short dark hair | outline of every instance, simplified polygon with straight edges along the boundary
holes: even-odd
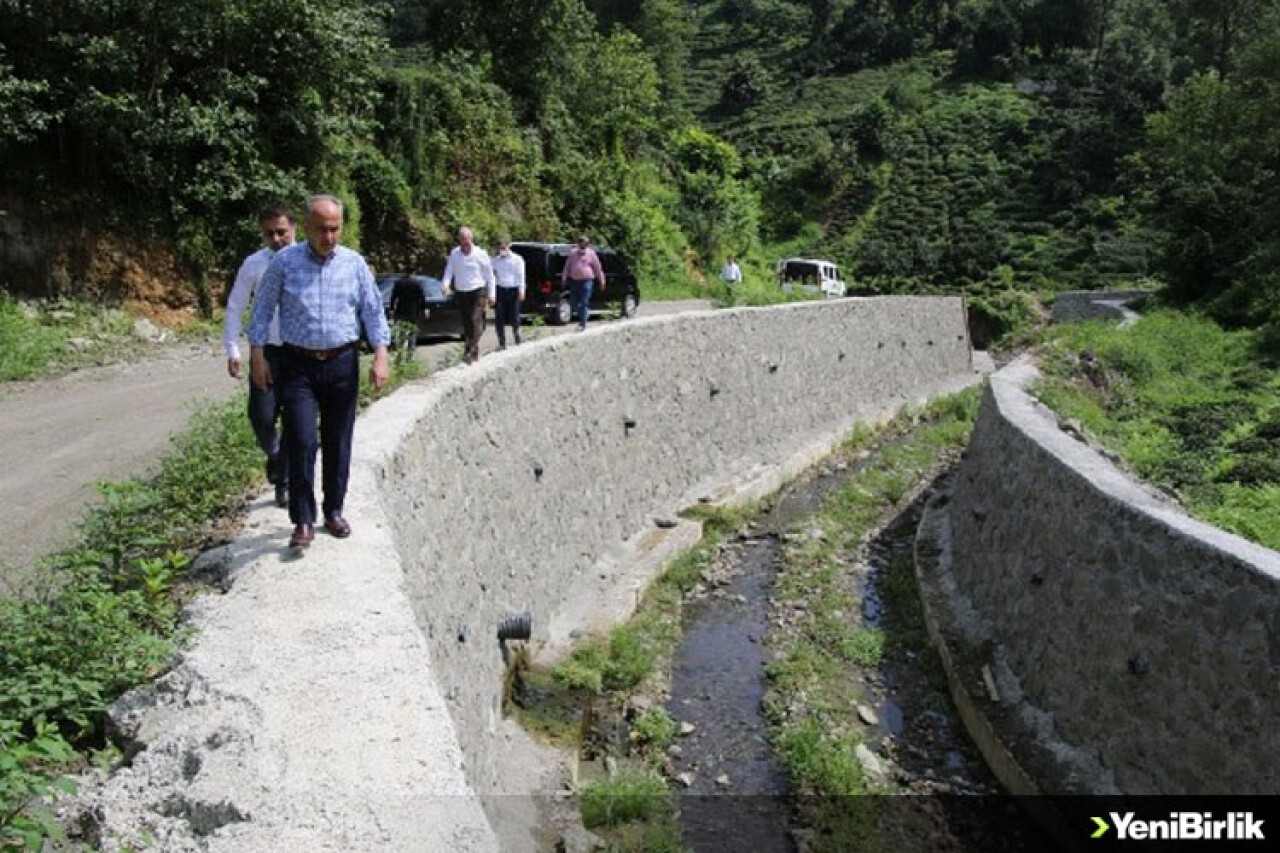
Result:
[[[292,210],[289,206],[282,203],[277,203],[263,207],[259,213],[258,218],[259,223],[281,217],[285,217],[292,224],[296,224],[295,216]]]

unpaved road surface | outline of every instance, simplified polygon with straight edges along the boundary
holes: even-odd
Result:
[[[211,341],[198,345],[170,346],[140,362],[84,370],[53,379],[0,385],[0,595],[8,593],[30,578],[36,561],[70,539],[76,523],[97,495],[96,484],[149,473],[165,449],[170,436],[186,424],[194,406],[230,397],[246,380],[236,381],[227,376],[221,342]],[[708,309],[711,303],[701,300],[643,303],[640,316]],[[447,343],[419,347],[419,357],[432,368],[451,351]],[[482,353],[496,348],[496,341],[491,323],[482,342]],[[558,334],[575,327],[540,328],[537,334]]]
[[[33,563],[67,539],[87,505],[97,497],[95,483],[145,474],[165,449],[169,436],[184,425],[196,403],[224,398],[235,392],[238,384],[227,375],[220,345],[212,342],[198,346],[175,346],[142,361],[79,371],[54,379],[10,384],[0,389],[0,538],[0,590],[28,573]]]

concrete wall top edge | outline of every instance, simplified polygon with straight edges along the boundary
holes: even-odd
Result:
[[[1159,522],[1177,534],[1195,539],[1248,565],[1270,580],[1280,583],[1280,553],[1190,516],[1173,504],[1156,496],[1088,445],[1073,438],[1057,427],[1053,414],[1026,389],[1040,375],[1033,361],[1024,357],[991,376],[990,391],[1006,420],[1025,435],[1034,440],[1103,494]]]

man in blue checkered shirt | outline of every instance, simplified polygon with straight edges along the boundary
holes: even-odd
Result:
[[[289,514],[295,526],[289,546],[303,549],[312,543],[317,516],[314,483],[315,455],[321,443],[324,529],[340,539],[350,535],[351,527],[342,514],[347,485],[359,385],[358,343],[363,329],[375,353],[369,380],[380,389],[389,377],[389,330],[372,273],[361,255],[339,244],[343,222],[343,203],[331,195],[316,195],[307,201],[305,225],[308,240],[278,251],[259,284],[248,332],[251,348],[251,380],[261,389],[275,382],[283,399],[284,425],[289,447]],[[270,321],[278,306],[283,356],[279,365],[284,376],[273,377],[264,353]],[[321,424],[317,443],[317,415]]]

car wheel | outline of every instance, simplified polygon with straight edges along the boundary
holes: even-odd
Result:
[[[632,318],[636,315],[638,308],[638,302],[634,293],[629,292],[624,295],[622,303],[621,313],[623,318]]]
[[[552,322],[556,325],[566,325],[570,323],[572,319],[572,306],[568,297],[562,297],[558,302],[554,313],[552,316]]]

